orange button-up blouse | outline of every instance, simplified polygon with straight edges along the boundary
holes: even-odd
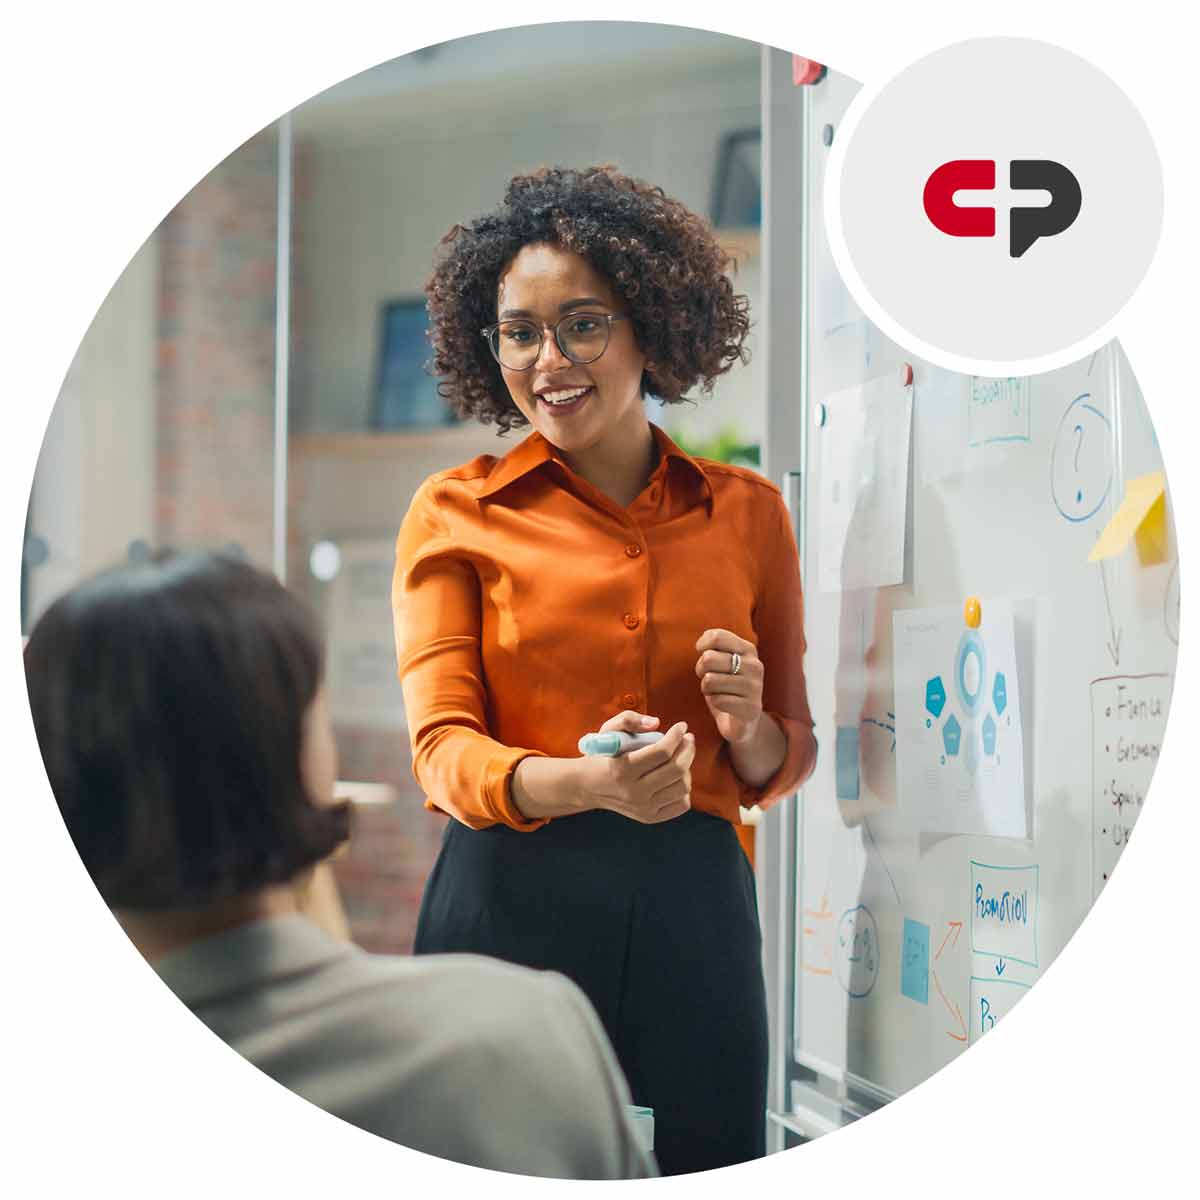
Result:
[[[643,492],[625,509],[569,469],[549,442],[534,431],[502,458],[486,455],[428,478],[416,494],[398,534],[393,591],[394,635],[416,774],[430,808],[440,809],[475,829],[498,823],[533,831],[546,821],[526,819],[511,799],[510,776],[521,759],[530,755],[576,757],[578,739],[624,708],[659,716],[662,730],[683,719],[696,738],[691,807],[739,822],[738,806],[767,805],[794,790],[812,768],[815,746],[802,666],[805,647],[798,557],[790,522],[778,488],[750,470],[690,457],[652,425],[660,459]],[[705,629],[724,628],[754,643],[764,666],[764,708],[786,734],[787,754],[773,777],[756,789],[740,781],[700,690],[695,643]]]

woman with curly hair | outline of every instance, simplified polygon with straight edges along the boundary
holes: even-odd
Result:
[[[487,455],[430,477],[418,490],[398,535],[393,603],[397,652],[417,776],[430,806],[451,816],[422,904],[416,952],[469,951],[565,973],[591,997],[639,1103],[654,1108],[656,1155],[665,1174],[703,1170],[764,1154],[767,1059],[766,1012],[753,872],[734,832],[741,806],[765,806],[792,792],[811,770],[816,752],[802,669],[804,646],[798,559],[779,490],[754,472],[685,455],[644,413],[645,395],[675,403],[746,358],[747,304],[727,278],[728,259],[705,221],[658,189],[604,166],[586,170],[544,169],[512,179],[500,209],[449,231],[426,289],[440,392],[462,415],[531,433],[502,457]],[[580,736],[595,730],[663,736],[618,756],[579,755]]]

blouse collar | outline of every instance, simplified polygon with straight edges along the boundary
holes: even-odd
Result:
[[[488,499],[519,479],[549,462],[556,462],[565,467],[554,446],[537,431],[533,431],[520,443],[495,463],[478,495],[479,500]],[[701,463],[677,446],[665,432],[651,422],[650,428],[663,463],[676,462],[680,464],[680,469],[697,483],[710,513],[712,509],[713,493],[711,483]]]

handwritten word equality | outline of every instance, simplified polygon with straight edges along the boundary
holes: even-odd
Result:
[[[1013,406],[1013,414],[1020,413],[1020,391],[1018,379],[1011,377],[1003,380],[990,380],[976,379],[973,384],[970,402],[977,407],[985,407],[1004,402],[1011,402]]]
[[[993,918],[1003,924],[1028,924],[1028,891],[1022,891],[1019,896],[1005,889],[1000,896],[984,896],[983,885],[976,883],[975,902],[976,916],[981,919]]]

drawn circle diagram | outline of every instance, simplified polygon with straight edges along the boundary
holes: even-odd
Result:
[[[976,630],[969,630],[962,635],[956,652],[955,677],[959,699],[968,714],[973,715],[978,711],[985,694],[986,668],[986,652],[983,640]]]
[[[879,973],[879,947],[877,926],[872,913],[862,904],[842,913],[837,932],[836,953],[837,976],[842,987],[853,998],[864,998],[872,991]]]
[[[1164,601],[1164,617],[1166,632],[1172,643],[1178,646],[1179,642],[1180,604],[1181,600],[1180,595],[1179,566],[1178,561],[1174,564],[1168,580]]]
[[[1074,523],[1086,521],[1098,512],[1108,495],[1112,478],[1111,424],[1104,413],[1092,403],[1090,392],[1076,398],[1066,410],[1057,431],[1051,457],[1051,487],[1055,506],[1065,519]]]

